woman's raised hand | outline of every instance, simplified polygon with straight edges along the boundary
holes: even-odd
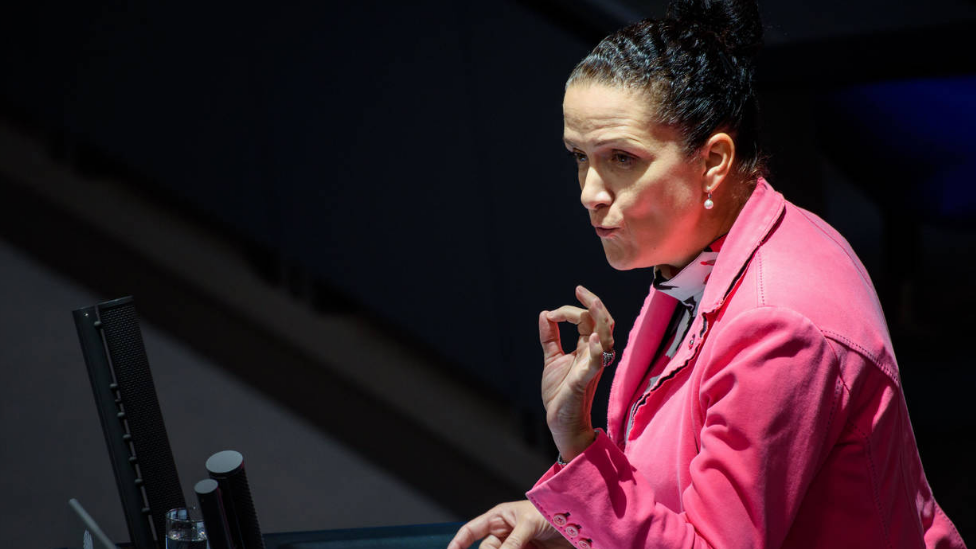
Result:
[[[539,318],[540,339],[544,353],[544,367],[542,383],[542,398],[547,411],[547,421],[563,460],[571,460],[595,440],[591,417],[591,410],[594,393],[604,366],[602,353],[614,351],[613,333],[614,321],[600,299],[584,287],[577,286],[576,296],[585,308],[567,305],[552,311],[541,311]],[[447,549],[466,549],[477,540],[484,538],[479,549],[521,549],[527,547],[550,549],[573,547],[528,500],[500,504],[464,525],[449,544]],[[577,326],[579,335],[575,351],[568,353],[563,352],[559,330],[559,322],[570,322]]]
[[[595,438],[591,417],[592,402],[603,367],[603,352],[613,352],[614,346],[613,332],[614,321],[601,300],[583,286],[577,286],[576,297],[585,308],[567,305],[552,311],[541,311],[539,318],[540,339],[544,353],[544,367],[542,383],[542,397],[547,413],[547,421],[555,443],[563,459],[569,461],[588,447]],[[558,326],[559,322],[570,322],[577,326],[579,335],[575,350],[566,354],[563,349]]]
[[[479,549],[521,549],[527,547],[536,547],[542,549],[571,548],[572,546],[542,515],[528,500],[499,504],[487,512],[462,526],[448,546],[448,549],[466,549],[477,540],[484,538]]]

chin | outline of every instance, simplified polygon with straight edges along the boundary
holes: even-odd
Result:
[[[626,245],[621,246],[619,242],[613,242],[603,241],[603,247],[608,264],[614,269],[620,271],[626,271],[645,268],[655,265],[647,261],[653,257],[647,257],[654,254],[640,253],[646,251]]]
[[[610,250],[605,250],[606,259],[609,265],[614,269],[620,271],[626,271],[638,269],[642,269],[654,267],[657,263],[648,262],[648,258],[636,257],[610,253]]]
[[[623,258],[607,254],[606,257],[608,264],[614,269],[620,271],[625,271],[632,270],[636,268],[640,268],[640,265],[638,265],[630,258]]]

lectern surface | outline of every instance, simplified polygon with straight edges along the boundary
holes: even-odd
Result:
[[[464,523],[452,523],[428,524],[382,527],[264,534],[265,549],[445,549],[456,532]],[[131,544],[119,544],[120,549],[131,549]],[[478,547],[476,542],[472,547]]]
[[[441,524],[416,525],[307,532],[270,534],[264,535],[267,549],[445,549],[462,523],[445,523]]]

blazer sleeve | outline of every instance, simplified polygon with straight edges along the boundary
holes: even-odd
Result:
[[[681,496],[681,509],[671,509],[656,501],[654,491],[645,479],[656,471],[639,470],[605,434],[599,433],[595,442],[566,466],[550,469],[526,495],[540,511],[575,546],[586,549],[719,547],[725,549],[779,547],[784,540],[808,486],[824,456],[829,428],[842,386],[837,359],[827,339],[810,320],[790,309],[767,307],[745,311],[714,332],[694,367],[703,369],[696,397],[702,414],[698,454],[690,461],[689,484]],[[659,474],[675,474],[674,466]]]

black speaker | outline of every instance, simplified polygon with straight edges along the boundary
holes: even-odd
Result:
[[[163,549],[165,542],[165,514],[171,508],[186,507],[148,362],[132,296],[73,311],[74,318],[121,499],[131,540],[136,549]]]
[[[214,454],[207,460],[206,465],[209,476],[218,483],[231,534],[231,539],[236,549],[264,549],[264,544],[246,476],[243,457],[238,451],[226,450]]]

